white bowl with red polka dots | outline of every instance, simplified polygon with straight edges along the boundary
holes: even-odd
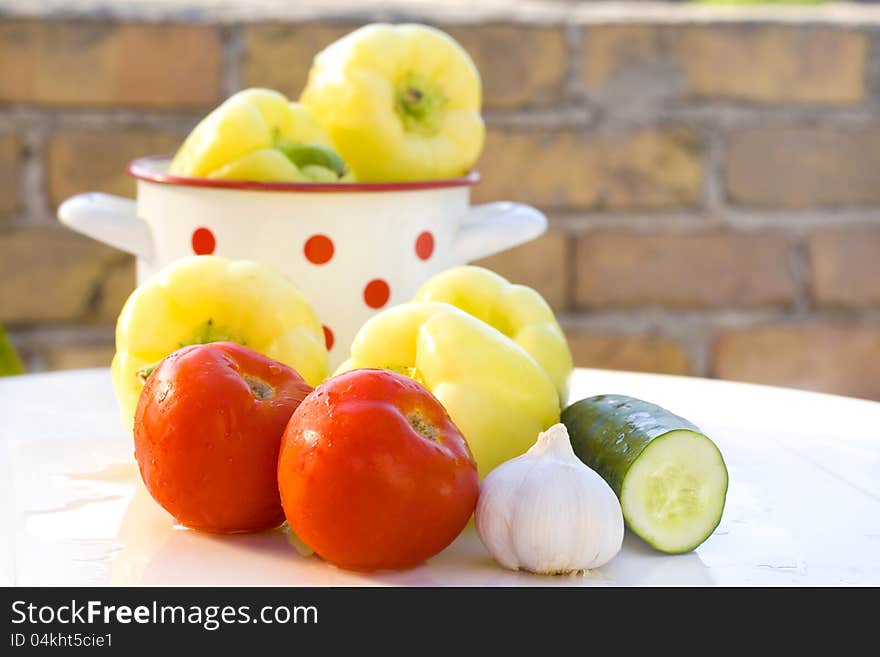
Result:
[[[373,314],[392,305],[409,301],[427,278],[447,268],[476,260],[535,238],[546,230],[546,217],[531,206],[507,202],[471,206],[469,188],[479,180],[475,173],[461,178],[407,183],[262,183],[177,177],[166,174],[167,157],[148,157],[133,161],[127,169],[137,180],[137,201],[100,193],[85,193],[68,199],[59,208],[59,219],[72,229],[136,255],[138,283],[179,258],[194,254],[213,254],[265,262],[285,272],[310,299],[323,325],[332,369],[347,357],[350,343],[360,326]]]

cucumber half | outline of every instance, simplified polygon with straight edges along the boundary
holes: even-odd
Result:
[[[719,524],[724,506],[728,481],[727,471],[719,450],[705,435],[686,430],[668,432],[650,441],[640,455],[633,463],[624,479],[619,499],[624,516],[633,531],[655,548],[670,553],[680,553],[692,550],[705,541]]]
[[[602,395],[578,401],[564,410],[562,420],[568,429],[574,451],[582,461],[601,475],[618,495],[625,520],[630,529],[653,547],[666,553],[681,553],[693,550],[710,536],[720,521],[723,512],[728,484],[728,473],[722,456],[716,445],[692,423],[654,404],[622,395]]]

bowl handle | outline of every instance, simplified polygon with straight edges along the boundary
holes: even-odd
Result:
[[[538,237],[546,231],[547,220],[544,214],[531,206],[509,202],[495,202],[474,206],[470,209],[462,224],[456,237],[453,249],[455,264],[462,264],[483,258],[518,245]]]
[[[58,209],[58,216],[61,223],[78,232],[149,261],[153,259],[153,245],[148,226],[137,214],[135,201],[114,195],[99,193],[83,193],[65,200]]]

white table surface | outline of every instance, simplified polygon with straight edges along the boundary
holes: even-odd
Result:
[[[880,585],[880,403],[800,391],[693,378],[591,370],[575,371],[571,399],[602,393],[620,393],[648,399],[692,420],[720,446],[731,479],[723,519],[714,534],[693,553],[673,556],[655,552],[628,532],[621,553],[602,568],[582,575],[545,577],[503,570],[493,562],[470,526],[451,546],[421,566],[407,571],[366,574],[339,570],[312,556],[303,556],[289,543],[286,531],[219,537],[174,527],[171,518],[153,502],[141,484],[133,458],[131,438],[122,429],[106,368],[0,379],[0,583],[7,585],[373,585],[524,586],[662,585],[667,586]]]

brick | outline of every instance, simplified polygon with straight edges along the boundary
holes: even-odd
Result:
[[[121,257],[117,251],[88,238],[81,237],[65,229],[47,228],[29,228],[0,232],[0,307],[0,323],[15,325],[88,319],[95,299],[99,294],[106,269]]]
[[[482,79],[484,107],[488,109],[512,109],[553,103],[561,98],[567,63],[565,37],[562,29],[555,27],[528,27],[509,25],[485,25],[476,27],[448,28],[447,32],[460,43],[473,59]]]
[[[210,27],[193,25],[112,24],[108,23],[33,21],[5,21],[0,24],[0,102],[83,106],[125,106],[159,108],[205,107],[217,103],[221,95],[222,46],[218,30]]]
[[[167,132],[143,130],[115,129],[103,131],[62,132],[52,135],[48,143],[47,168],[50,199],[53,205],[57,205],[71,195],[89,191],[100,191],[132,197],[135,193],[135,181],[126,172],[126,163],[139,156],[174,152],[182,140],[180,136]]]
[[[583,80],[589,90],[619,88],[620,93],[631,97],[672,96],[682,100],[689,98],[740,101],[762,104],[801,104],[843,106],[858,104],[864,100],[868,46],[867,36],[859,31],[779,26],[707,25],[680,27],[652,25],[594,25],[586,30],[582,60]],[[654,89],[658,82],[663,88]]]
[[[741,234],[729,232],[716,232],[680,234],[659,233],[596,232],[583,235],[576,241],[576,269],[575,302],[581,308],[649,306],[657,305],[678,308],[714,308],[779,306],[791,303],[794,297],[794,285],[788,263],[789,245],[784,237],[774,234]]]
[[[591,333],[574,331],[568,331],[567,336],[576,367],[686,375],[690,374],[691,369],[687,352],[678,342],[658,336]]]
[[[18,173],[20,146],[18,138],[13,133],[0,134],[0,219],[14,214],[18,206]]]
[[[854,325],[807,324],[803,325],[775,325],[724,332],[717,339],[714,346],[714,361],[713,374],[719,378],[805,389],[880,400],[880,328]]]
[[[848,105],[859,103],[864,99],[868,45],[866,35],[858,31],[775,26],[706,26],[687,27],[673,45],[678,63],[683,69],[689,94],[701,98],[731,99],[769,104],[803,104]]]
[[[532,241],[473,263],[491,269],[514,283],[526,285],[538,291],[555,311],[564,310],[567,304],[567,275],[568,257],[567,238],[563,233],[552,231]]]
[[[44,362],[47,370],[64,370],[105,367],[109,367],[115,352],[114,344],[78,345],[55,345],[48,347],[44,350]]]
[[[477,200],[515,200],[539,205],[546,208],[607,209],[619,210],[691,207],[700,204],[702,180],[701,145],[691,129],[680,127],[642,130],[632,133],[607,135],[581,134],[569,131],[533,131],[489,130],[482,158],[478,166],[484,178],[474,191]]]
[[[243,78],[247,87],[260,86],[276,89],[292,99],[298,98],[307,81],[307,75],[315,55],[321,50],[357,27],[353,25],[314,23],[297,25],[282,25],[260,24],[250,25],[244,28]]]
[[[126,256],[107,269],[103,274],[99,293],[94,300],[93,316],[89,319],[95,323],[107,325],[114,325],[123,305],[135,288],[136,284],[135,263],[133,256]]]
[[[811,291],[814,301],[821,306],[862,308],[880,305],[880,227],[874,226],[822,230],[811,236],[809,242],[809,253],[811,277]]]
[[[748,206],[797,209],[820,206],[847,206],[880,203],[880,126],[852,128],[836,128],[817,126],[806,127],[759,127],[740,130],[729,135],[725,173],[725,191],[733,203]]]
[[[484,107],[490,109],[508,109],[551,103],[561,98],[567,60],[564,34],[560,28],[527,27],[508,25],[486,25],[478,27],[444,28],[471,56],[480,72],[483,84]],[[293,99],[299,96],[306,83],[308,71],[316,53],[358,27],[354,24],[312,23],[296,25],[279,25],[259,24],[246,27],[244,31],[243,77],[247,86],[265,86],[279,90]]]

